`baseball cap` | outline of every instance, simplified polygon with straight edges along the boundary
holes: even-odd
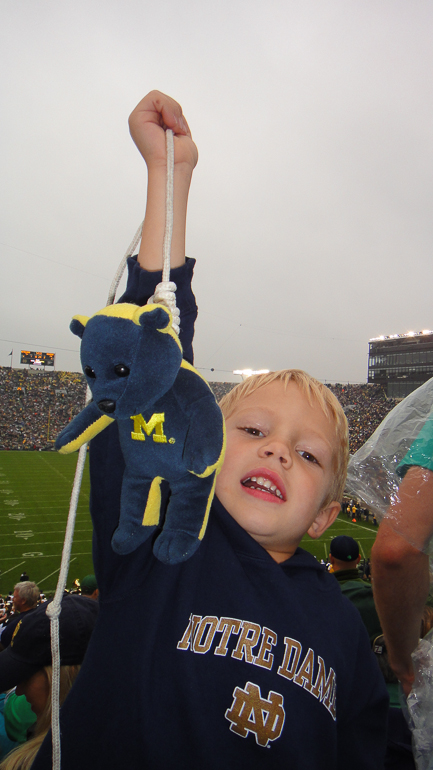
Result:
[[[348,536],[341,535],[336,537],[331,541],[330,550],[331,555],[338,560],[350,562],[356,560],[359,555],[359,547],[357,541]]]
[[[96,579],[95,575],[87,575],[80,581],[81,592],[86,594],[90,594],[94,592],[98,588]]]
[[[16,627],[11,641],[8,647],[0,653],[0,692],[7,690],[26,680],[43,667],[51,665],[50,619],[46,614],[46,609],[49,603],[43,603],[31,613],[24,613]],[[74,665],[82,662],[95,624],[98,611],[98,603],[86,597],[75,595],[65,595],[62,600],[59,622],[60,659],[61,665]]]

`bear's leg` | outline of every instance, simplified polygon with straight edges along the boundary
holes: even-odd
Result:
[[[160,492],[161,477],[155,477],[152,481],[140,479],[130,478],[125,474],[122,486],[119,524],[113,535],[111,543],[114,551],[121,555],[130,554],[151,536],[159,522],[160,516],[161,490]]]
[[[198,548],[205,531],[214,492],[216,478],[215,473],[205,478],[200,478],[188,472],[186,475],[174,482],[170,482],[171,490],[171,495],[162,532],[155,541],[153,548],[154,555],[162,562],[170,564],[180,563],[188,559]]]

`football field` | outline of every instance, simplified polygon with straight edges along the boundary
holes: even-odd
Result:
[[[337,519],[331,527],[318,540],[312,540],[309,536],[305,536],[301,542],[301,547],[313,554],[319,561],[324,558],[325,562],[329,556],[331,539],[339,535],[346,535],[352,537],[358,542],[361,556],[361,558],[366,558],[370,557],[371,549],[375,540],[377,532],[377,526],[363,521],[354,523],[344,515],[340,513]]]
[[[77,459],[77,454],[63,456],[54,452],[20,451],[0,451],[0,593],[4,596],[19,579],[22,572],[26,571],[31,580],[35,581],[45,594],[55,591],[59,571],[70,498]],[[88,509],[89,489],[88,460],[86,462],[78,507],[67,587],[72,588],[73,581],[93,572],[91,549],[92,525]],[[306,535],[300,545],[321,560],[328,557],[331,538],[341,534],[349,535],[358,540],[362,557],[369,557],[378,528],[364,522],[354,523],[342,514],[321,538],[314,541]]]
[[[0,592],[4,597],[19,579],[22,572],[26,571],[30,579],[36,582],[44,593],[54,592],[57,582],[70,499],[78,454],[63,456],[54,452],[22,451],[0,451]],[[86,461],[78,507],[67,587],[71,588],[74,580],[93,572],[91,549],[92,527],[88,506],[89,492],[88,459]]]

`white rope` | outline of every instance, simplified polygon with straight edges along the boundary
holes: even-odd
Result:
[[[162,282],[157,285],[153,296],[149,298],[148,304],[158,303],[166,306],[170,311],[172,315],[172,327],[177,334],[179,334],[180,324],[180,318],[179,311],[176,305],[176,284],[170,281],[170,261],[173,226],[173,195],[174,173],[174,142],[173,133],[170,129],[166,129],[166,136],[167,168],[166,183],[166,215],[163,248],[163,259]]]
[[[74,532],[77,508],[88,445],[86,443],[79,449],[75,476],[71,496],[60,570],[55,595],[53,601],[47,605],[46,613],[50,618],[51,647],[52,657],[52,689],[51,693],[52,705],[51,721],[52,733],[52,770],[61,770],[61,749],[59,716],[60,712],[60,661],[59,628],[59,616],[61,612],[61,601],[63,597],[67,579]],[[107,301],[107,306],[114,303],[115,296],[129,257],[134,251],[140,239],[143,223],[141,223],[118,268],[109,290]],[[90,390],[87,386],[85,405],[91,400],[92,395]]]
[[[127,259],[133,254],[140,240],[143,224],[142,222],[136,232],[133,239],[120,263],[114,278],[110,287],[107,302],[107,306],[115,303],[114,302],[118,287],[127,263]]]
[[[52,662],[52,713],[51,717],[52,735],[52,770],[61,770],[60,715],[60,667],[59,618],[69,567],[78,502],[87,450],[87,442],[79,450],[70,504],[58,581],[54,598],[47,606],[46,613],[50,618]],[[161,303],[169,308],[173,318],[172,328],[179,334],[179,311],[176,306],[175,292],[176,285],[169,281],[170,273],[170,259],[173,225],[173,190],[174,168],[174,147],[173,132],[167,128],[166,135],[167,159],[166,203],[166,218],[163,249],[163,267],[162,282],[156,286],[154,295],[147,301]],[[140,240],[143,223],[141,223],[118,268],[109,290],[107,306],[114,303],[116,293],[126,266],[128,257],[132,255]],[[86,405],[91,399],[91,391],[87,386],[86,395]]]
[[[87,448],[87,443],[79,451],[71,498],[68,518],[62,555],[60,571],[54,599],[47,605],[46,612],[50,619],[52,662],[52,712],[51,716],[52,736],[52,764],[53,770],[60,770],[61,764],[60,727],[59,723],[60,677],[59,616],[61,612],[61,602],[64,592],[68,573],[78,501]],[[90,391],[87,387],[86,402],[90,400]]]

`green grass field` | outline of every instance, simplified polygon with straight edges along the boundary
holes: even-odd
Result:
[[[366,558],[370,557],[371,549],[376,537],[377,531],[377,527],[372,524],[363,522],[358,523],[354,523],[344,515],[340,514],[332,526],[317,540],[312,540],[309,536],[305,536],[301,542],[301,547],[313,554],[320,560],[329,557],[330,543],[333,538],[339,535],[347,535],[353,538],[359,543],[360,553],[362,558]]]
[[[24,569],[45,593],[54,592],[57,582],[77,455],[63,456],[53,452],[0,451],[0,529],[1,533],[0,584],[0,594],[6,594],[20,578]],[[67,587],[71,588],[74,580],[93,572],[91,551],[92,525],[88,509],[89,487],[88,465],[86,461],[77,515]],[[378,529],[371,524],[353,523],[341,514],[336,522],[320,539],[315,541],[306,536],[300,545],[319,559],[328,557],[331,538],[344,533],[358,540],[362,556],[369,557]]]
[[[77,455],[63,456],[53,452],[0,451],[0,529],[1,533],[0,560],[0,593],[5,595],[20,578],[24,569],[45,593],[54,592],[57,582]],[[88,509],[89,489],[88,465],[86,461],[78,507],[67,587],[71,588],[74,580],[93,572],[91,549],[92,525]]]

